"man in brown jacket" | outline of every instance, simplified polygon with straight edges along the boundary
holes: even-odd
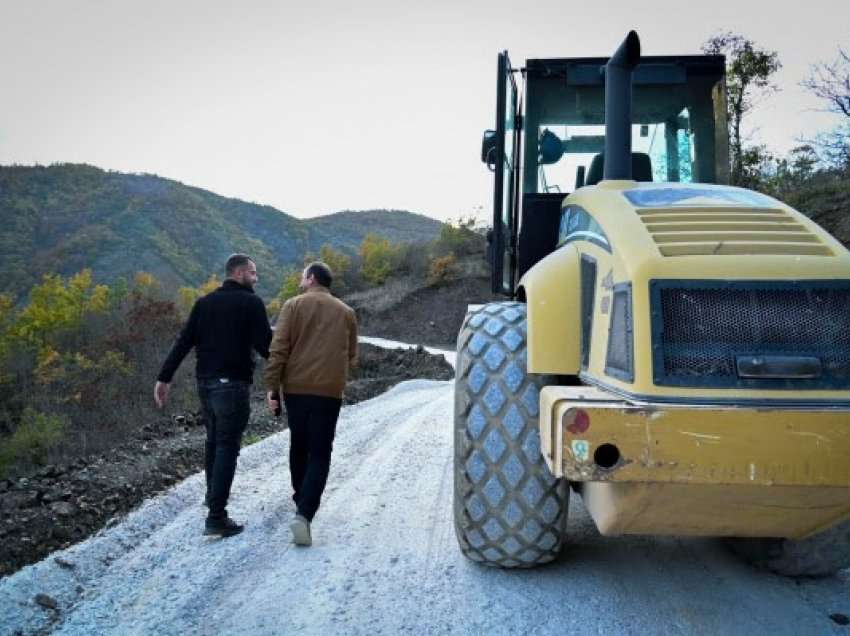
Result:
[[[265,371],[268,408],[279,414],[281,393],[286,407],[291,434],[290,463],[291,478],[297,512],[290,526],[295,545],[309,546],[312,542],[310,524],[318,509],[329,471],[334,435],[349,368],[357,364],[357,325],[354,311],[344,303],[331,295],[329,291],[332,280],[330,268],[322,262],[313,262],[304,269],[300,286],[303,293],[285,302],[276,324]]]

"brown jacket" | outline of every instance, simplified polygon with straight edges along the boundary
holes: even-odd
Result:
[[[346,383],[348,368],[357,364],[358,339],[356,318],[353,310],[344,303],[331,295],[326,287],[312,287],[305,293],[290,299],[284,304],[275,327],[264,376],[268,390],[288,394],[305,394],[341,398]]]

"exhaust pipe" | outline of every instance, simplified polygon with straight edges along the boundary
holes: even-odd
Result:
[[[631,30],[605,66],[605,129],[604,180],[632,180],[631,146],[632,74],[640,59],[640,41],[636,32]]]

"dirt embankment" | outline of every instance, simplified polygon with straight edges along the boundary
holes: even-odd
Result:
[[[414,288],[401,286],[397,289],[393,288],[380,300],[365,294],[345,299],[356,310],[362,334],[407,342],[415,342],[437,347],[454,349],[457,336],[469,304],[486,303],[494,298],[490,290],[490,277],[476,275],[453,280],[443,284]]]
[[[0,524],[0,576],[4,576],[28,564],[38,561],[51,552],[82,540],[102,528],[113,524],[146,499],[203,468],[204,425],[199,413],[181,413],[163,417],[145,425],[128,439],[106,453],[79,459],[71,463],[46,466],[32,476],[0,481],[0,510],[4,519]],[[360,367],[353,371],[343,402],[349,404],[373,398],[398,382],[411,378],[452,379],[453,370],[443,357],[432,355],[422,349],[391,350],[360,344]],[[256,383],[252,396],[252,413],[243,446],[287,428],[285,412],[280,418],[271,417],[265,408],[263,388]]]

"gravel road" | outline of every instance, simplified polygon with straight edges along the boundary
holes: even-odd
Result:
[[[600,537],[576,496],[570,509],[570,545],[557,563],[534,571],[505,571],[483,568],[462,558],[457,548],[452,525],[452,382],[406,381],[382,396],[342,410],[328,488],[313,527],[314,546],[298,549],[291,544],[287,525],[293,513],[287,472],[288,433],[277,434],[242,451],[230,509],[232,516],[247,523],[244,534],[225,540],[203,538],[202,475],[195,475],[91,539],[0,581],[0,634],[49,632],[67,634],[500,634],[850,634],[828,616],[838,613],[850,614],[850,573],[822,581],[793,581],[748,567],[710,538]],[[49,610],[33,601],[37,594],[47,594],[59,607]]]

